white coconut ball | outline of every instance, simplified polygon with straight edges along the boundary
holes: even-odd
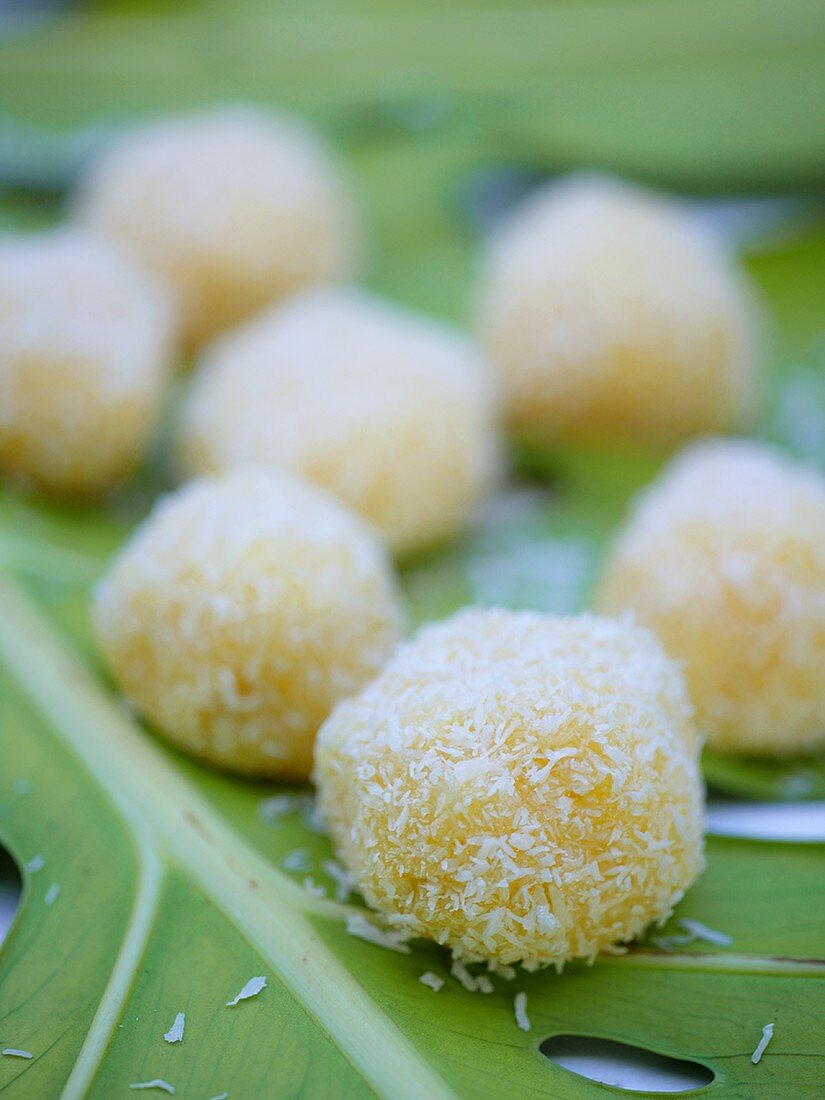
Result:
[[[351,199],[326,148],[307,125],[248,107],[215,109],[187,117],[173,117],[135,127],[119,140],[93,164],[81,186],[76,209],[80,219],[121,243],[149,268],[161,272],[176,285],[183,304],[184,337],[191,347],[251,315],[269,302],[308,284],[350,276],[357,265],[358,233]]]
[[[380,911],[393,929],[446,944],[458,960],[520,963],[529,970],[595,954],[639,934],[650,921],[663,921],[702,867],[702,785],[698,767],[699,747],[681,674],[651,633],[629,623],[588,616],[565,618],[522,612],[470,609],[418,632],[361,692],[341,702],[322,727],[316,744],[315,773],[320,807],[338,853],[368,903]]]
[[[605,564],[597,595],[597,607],[610,614],[629,611],[658,634],[669,654],[682,662],[698,723],[713,747],[732,752],[782,756],[825,748],[825,480],[818,472],[801,467],[767,446],[748,441],[712,440],[694,443],[678,456],[636,503]]]
[[[306,779],[310,770],[315,732],[337,701],[361,687],[384,663],[399,637],[402,621],[400,598],[386,551],[368,527],[321,489],[274,471],[248,471],[195,480],[163,499],[122,550],[94,594],[93,620],[108,665],[129,701],[175,744],[196,757],[241,774]]]
[[[705,430],[728,429],[747,424],[757,404],[760,325],[754,299],[744,277],[721,248],[675,202],[642,189],[602,178],[582,177],[548,185],[531,197],[493,236],[485,256],[477,323],[481,341],[499,372],[511,427],[529,438],[551,442],[581,442],[628,439],[665,447]]]
[[[219,340],[207,351],[184,410],[178,444],[179,459],[186,473],[203,473],[250,465],[268,465],[292,470],[329,489],[375,525],[397,553],[432,545],[460,529],[490,486],[496,462],[493,392],[485,363],[469,341],[455,331],[352,288],[308,291]]]
[[[169,290],[110,245],[82,232],[61,230],[0,237],[0,470],[40,489],[58,494],[85,495],[106,492],[133,470],[147,449],[172,363],[175,310]]]

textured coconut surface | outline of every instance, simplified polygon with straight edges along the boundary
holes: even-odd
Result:
[[[654,445],[669,445],[702,431],[746,426],[753,421],[759,388],[760,326],[756,303],[744,277],[716,239],[702,232],[688,214],[669,199],[611,180],[584,175],[541,188],[501,224],[486,247],[476,326],[500,378],[510,425],[546,442],[604,439],[644,439]]]
[[[178,443],[179,460],[184,472],[209,472],[255,464],[293,470],[329,489],[375,525],[397,553],[423,549],[457,534],[492,488],[499,448],[495,430],[497,403],[490,368],[468,338],[459,331],[355,289],[311,291],[298,296],[220,340],[206,352],[184,407]]]
[[[359,890],[395,927],[447,944],[459,960],[519,963],[529,969],[587,957],[641,932],[652,921],[664,921],[702,866],[702,785],[698,768],[699,746],[681,674],[649,632],[631,624],[589,616],[562,618],[520,612],[469,610],[423,631],[401,648],[364,692],[338,706],[319,733],[314,774],[322,814]]]
[[[79,220],[115,241],[145,266],[160,273],[177,287],[181,302],[184,339],[190,347],[257,311],[271,301],[308,284],[352,275],[361,249],[354,205],[329,153],[308,123],[244,105],[154,121],[125,134],[88,167],[73,206]]]
[[[111,489],[136,470],[149,446],[175,362],[175,301],[166,284],[141,270],[118,249],[83,232],[59,229],[41,233],[0,235],[0,469],[40,489],[70,496],[96,495]]]
[[[669,653],[683,664],[699,725],[713,746],[723,750],[784,755],[812,752],[825,743],[825,480],[817,471],[791,462],[778,451],[753,442],[713,440],[691,445],[664,470],[657,482],[640,496],[605,565],[595,602],[606,613],[630,611],[658,634]]]
[[[335,701],[357,689],[380,668],[399,636],[402,615],[395,582],[383,547],[368,527],[316,487],[274,471],[242,471],[193,481],[163,500],[123,549],[96,591],[94,618],[103,652],[127,699],[174,742],[196,756],[241,773],[303,778],[310,772],[314,735]]]

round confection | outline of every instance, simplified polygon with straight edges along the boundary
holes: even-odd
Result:
[[[95,592],[93,617],[104,655],[128,701],[175,744],[195,756],[235,772],[260,776],[307,778],[316,731],[337,700],[361,687],[382,665],[399,637],[401,626],[399,598],[384,549],[365,525],[321,490],[275,471],[247,471],[194,481],[164,499],[124,548]]]
[[[416,550],[444,539],[462,527],[490,484],[495,464],[494,404],[487,367],[468,340],[448,328],[354,289],[316,289],[297,297],[218,340],[205,354],[183,413],[178,445],[179,462],[185,473],[209,472],[248,465],[269,465],[295,471],[330,490],[374,524],[397,553]]]
[[[511,427],[529,439],[560,443],[631,440],[653,447],[669,446],[699,432],[742,425],[751,418],[757,402],[759,323],[751,291],[726,255],[675,203],[645,191],[604,179],[587,177],[549,185],[534,195],[493,235],[484,263],[478,318],[479,337],[499,372]]]
[[[636,504],[605,565],[597,596],[598,607],[610,613],[631,608],[640,621],[656,631],[670,655],[682,662],[698,724],[715,748],[746,754],[786,755],[825,748],[825,480],[817,473],[802,468],[766,446],[744,441],[708,440],[693,445],[680,454]]]
[[[0,238],[0,470],[43,491],[74,496],[96,495],[110,489],[133,470],[147,448],[170,369],[175,312],[168,291],[105,243],[75,232],[51,231],[35,234],[8,235]]]
[[[697,764],[699,747],[682,678],[651,633],[626,622],[587,616],[560,618],[525,612],[470,610],[422,631],[398,652],[364,691],[339,705],[321,729],[316,746],[315,774],[321,809],[339,853],[368,903],[383,913],[390,926],[448,945],[457,959],[537,968],[579,957],[589,958],[666,917],[702,867],[702,787]]]
[[[307,127],[286,118],[239,106],[148,123],[130,130],[93,164],[81,186],[76,208],[80,218],[128,248],[144,265],[163,274],[176,285],[182,303],[185,340],[191,348],[220,330],[236,324],[271,301],[306,285],[349,276],[357,265],[358,243],[357,221],[349,196],[325,147]]]

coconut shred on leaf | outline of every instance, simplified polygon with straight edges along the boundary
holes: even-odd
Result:
[[[240,1002],[257,996],[267,985],[266,977],[260,976],[249,979],[240,991],[234,998],[226,1002],[226,1007],[234,1007]]]
[[[181,1042],[184,1036],[185,1022],[185,1014],[182,1012],[178,1012],[173,1023],[168,1031],[164,1033],[164,1038],[166,1042],[171,1044]]]

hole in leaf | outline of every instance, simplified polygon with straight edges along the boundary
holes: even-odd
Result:
[[[8,852],[0,846],[0,945],[3,942],[14,920],[19,904],[22,888],[22,881],[18,867]]]
[[[555,1064],[569,1071],[593,1081],[635,1093],[681,1093],[705,1087],[713,1082],[715,1074],[707,1067],[698,1063],[672,1058],[620,1042],[586,1036],[558,1035],[545,1040],[540,1047],[541,1053]]]
[[[779,840],[808,842],[825,841],[825,802],[818,802],[791,804],[775,804],[719,801],[708,804],[706,831],[716,835],[768,840]]]

